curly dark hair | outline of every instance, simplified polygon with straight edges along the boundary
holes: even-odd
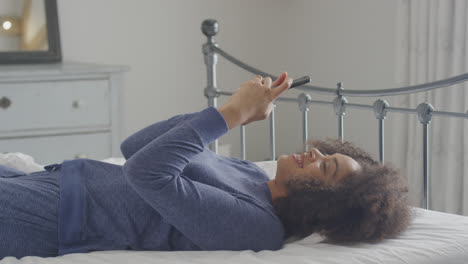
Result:
[[[328,155],[339,153],[349,156],[355,160],[361,165],[362,169],[346,177],[337,184],[331,185],[326,185],[317,180],[303,180],[294,178],[287,183],[288,196],[274,199],[273,205],[285,228],[287,237],[297,237],[302,238],[316,232],[326,237],[328,241],[335,243],[358,242],[377,242],[383,239],[395,236],[407,228],[411,220],[411,213],[406,196],[408,189],[398,170],[389,165],[375,161],[367,152],[349,142],[338,140],[329,139],[311,141],[309,145]]]

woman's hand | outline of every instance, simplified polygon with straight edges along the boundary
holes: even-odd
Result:
[[[291,86],[292,82],[292,78],[288,78],[287,72],[283,72],[273,84],[270,77],[262,78],[264,77],[259,76],[242,84],[223,106],[219,107],[218,111],[222,114],[228,125],[229,129],[233,128],[241,124],[245,125],[254,121],[267,119],[273,109],[273,101]]]

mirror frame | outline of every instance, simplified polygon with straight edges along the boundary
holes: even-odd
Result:
[[[58,18],[57,7],[57,0],[44,0],[46,17],[48,39],[48,43],[49,51],[12,51],[0,52],[0,64],[18,64],[41,63],[50,63],[59,62],[62,60],[60,39]]]

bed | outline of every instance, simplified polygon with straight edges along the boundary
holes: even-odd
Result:
[[[0,263],[4,264],[23,263],[51,264],[56,263],[68,264],[87,263],[224,263],[289,263],[325,263],[362,263],[366,264],[375,263],[409,263],[413,264],[468,263],[468,217],[444,213],[413,207],[414,219],[410,227],[397,238],[389,239],[377,244],[361,243],[343,246],[324,243],[324,238],[315,233],[303,239],[294,241],[288,241],[283,249],[276,251],[263,251],[256,253],[252,251],[213,251],[209,252],[189,251],[164,252],[146,251],[104,251],[87,253],[73,254],[53,258],[25,257],[19,260],[12,257],[4,258]],[[0,164],[11,166],[27,171],[36,171],[41,166],[33,162],[33,158],[23,153],[13,153],[6,156],[0,154]],[[264,161],[255,163],[267,172],[270,178],[274,177],[276,170],[276,161]],[[117,164],[122,164],[126,161],[121,158],[110,158],[102,161]]]
[[[413,207],[413,221],[407,230],[397,237],[376,244],[368,243],[357,243],[346,245],[337,245],[326,243],[321,235],[313,234],[297,241],[287,241],[283,249],[276,251],[213,251],[209,252],[191,251],[164,252],[144,251],[105,251],[82,254],[72,254],[53,258],[25,257],[20,260],[10,257],[3,259],[0,263],[146,263],[339,263],[410,263],[414,264],[449,263],[468,263],[468,217],[444,213]],[[343,139],[343,115],[346,107],[358,107],[375,111],[379,124],[379,158],[383,162],[383,123],[387,111],[397,111],[418,114],[423,125],[424,155],[427,155],[427,128],[432,115],[450,115],[450,113],[434,111],[429,104],[422,104],[415,110],[392,108],[383,100],[378,99],[374,105],[368,106],[348,103],[345,95],[353,95],[353,90],[343,91],[339,85],[336,90],[310,86],[298,87],[310,92],[333,93],[337,96],[333,102],[314,101],[306,94],[301,94],[297,99],[281,98],[281,100],[298,103],[303,117],[303,140],[307,141],[307,116],[308,106],[313,103],[329,104],[333,105],[338,118],[338,135]],[[205,20],[202,25],[202,30],[209,40],[203,47],[207,69],[208,85],[204,92],[210,106],[216,106],[218,96],[232,94],[216,89],[216,63],[219,55],[240,67],[254,74],[273,76],[241,62],[218,47],[213,38],[219,29],[215,20]],[[22,153],[0,156],[0,164],[10,166],[25,171],[34,171],[42,169],[41,165],[35,163],[32,157]],[[274,177],[276,172],[275,141],[275,119],[274,111],[270,118],[270,139],[271,161],[255,162],[259,167],[266,171],[270,178]],[[468,73],[457,78],[403,89],[383,92],[392,93],[403,93],[416,92],[448,85],[458,82],[468,80]],[[245,159],[245,129],[241,126],[241,157]],[[118,164],[126,162],[121,158],[109,158],[102,161]],[[378,91],[359,91],[360,96],[372,96],[383,91]],[[214,152],[218,151],[218,146],[216,141],[210,147]],[[425,207],[427,207],[428,191],[424,192]],[[459,117],[468,118],[468,114],[457,113]],[[428,171],[424,170],[423,177],[428,178]],[[427,166],[427,159],[424,158],[423,166]]]

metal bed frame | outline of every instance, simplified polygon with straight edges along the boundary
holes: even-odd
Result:
[[[307,85],[298,86],[294,88],[307,92],[331,95],[336,95],[335,99],[331,101],[312,100],[310,95],[303,93],[296,98],[279,97],[276,101],[293,102],[298,103],[299,108],[303,116],[303,141],[305,146],[308,138],[308,117],[309,105],[314,104],[321,104],[332,105],[337,116],[338,120],[338,136],[343,141],[344,133],[343,119],[346,108],[356,108],[365,109],[373,111],[378,121],[379,141],[379,158],[380,162],[384,163],[384,121],[388,112],[400,112],[410,114],[417,114],[419,121],[422,125],[423,129],[423,196],[423,208],[429,209],[428,198],[429,193],[428,184],[429,175],[428,164],[428,154],[429,150],[428,141],[428,127],[431,122],[432,116],[439,116],[461,118],[468,119],[468,111],[464,113],[457,112],[435,111],[431,104],[424,102],[419,104],[416,109],[394,107],[390,107],[387,101],[380,99],[376,100],[373,105],[357,104],[349,103],[345,96],[353,97],[371,97],[390,96],[414,93],[427,91],[460,83],[468,80],[468,73],[428,83],[404,87],[396,88],[372,90],[344,90],[341,82],[337,84],[337,88],[329,88]],[[233,93],[217,89],[216,80],[216,66],[218,59],[218,54],[232,63],[249,72],[256,75],[269,76],[274,79],[278,77],[248,65],[237,59],[221,49],[215,41],[214,37],[218,32],[218,24],[216,20],[210,19],[202,21],[201,30],[207,38],[207,42],[203,44],[202,49],[207,70],[207,86],[204,90],[204,94],[208,100],[208,106],[217,107],[217,97],[224,95],[229,96]],[[273,110],[269,118],[270,122],[270,143],[271,159],[276,161],[275,126],[275,112]],[[245,138],[245,126],[240,126],[241,144],[241,156],[244,160],[246,155]],[[218,141],[216,141],[209,146],[216,154],[218,150]]]

